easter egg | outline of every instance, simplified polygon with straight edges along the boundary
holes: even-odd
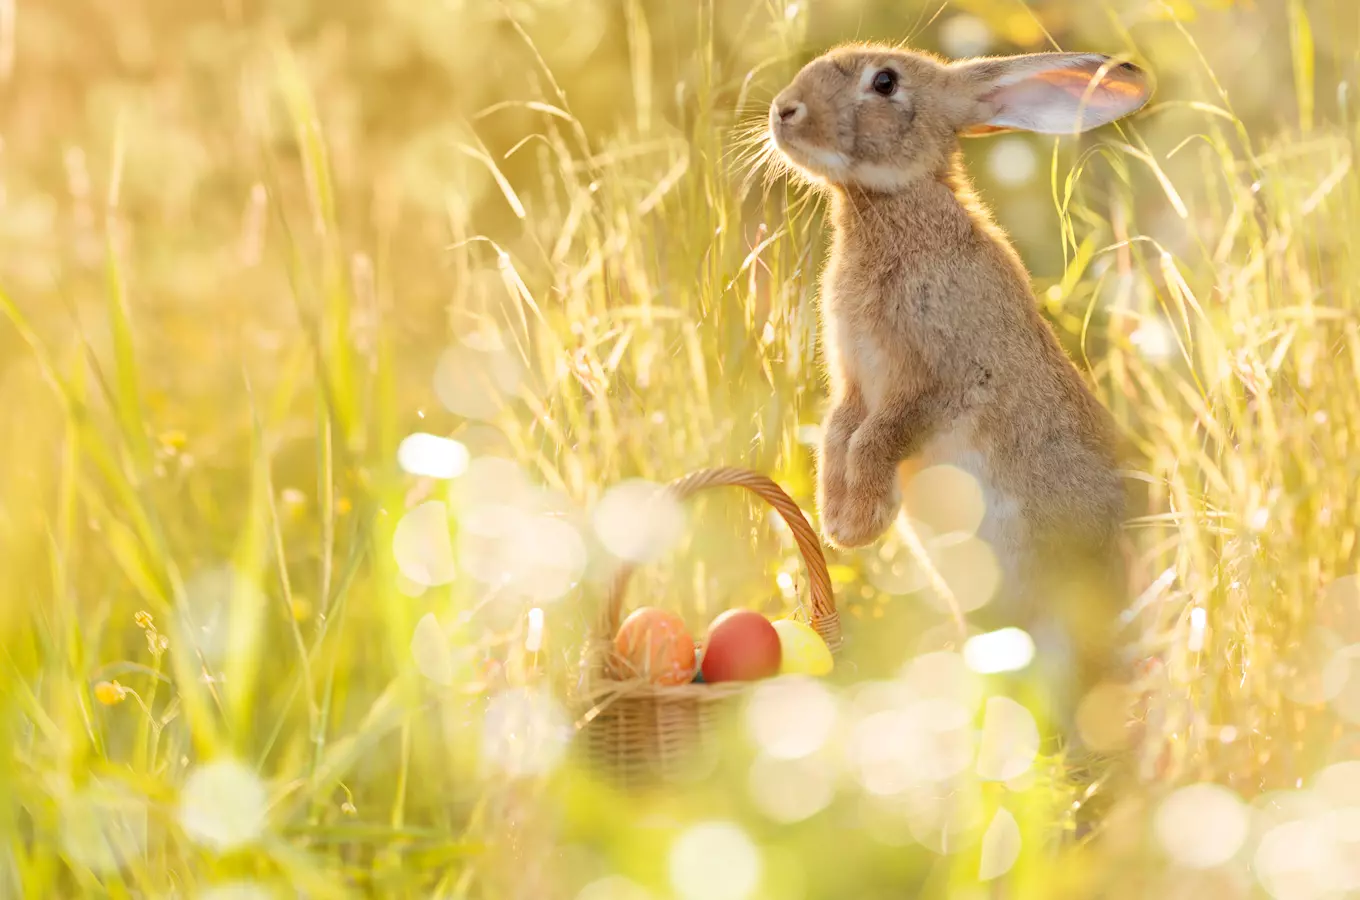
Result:
[[[621,678],[644,678],[653,684],[674,685],[689,683],[696,669],[694,641],[681,617],[671,612],[651,607],[642,607],[630,614],[622,623],[615,637],[613,666],[615,675]]]
[[[782,619],[772,623],[780,641],[782,657],[780,674],[798,674],[814,676],[822,676],[830,673],[834,666],[832,654],[822,637],[809,625],[795,619]]]
[[[711,623],[705,640],[701,670],[705,684],[729,681],[750,681],[772,676],[778,673],[781,661],[781,650],[779,637],[770,621],[758,613],[748,610],[731,610],[720,615]]]

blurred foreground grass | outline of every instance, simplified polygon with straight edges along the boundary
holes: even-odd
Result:
[[[1360,891],[1360,592],[1356,552],[1360,355],[1360,184],[1353,170],[1360,12],[1347,0],[959,0],[955,3],[749,0],[477,0],[308,3],[0,0],[0,630],[0,896],[143,897],[829,898],[928,897],[1340,897]],[[1111,688],[1089,702],[1082,729],[1094,745],[1133,756],[1137,781],[1106,788],[1046,740],[1035,757],[1027,675],[978,675],[999,664],[982,650],[962,657],[942,605],[895,534],[873,550],[833,560],[854,665],[826,687],[776,683],[757,693],[714,774],[671,794],[615,796],[578,769],[569,751],[573,712],[563,701],[594,601],[640,527],[629,479],[665,480],[706,464],[743,464],[772,473],[813,515],[811,446],[821,411],[813,299],[823,237],[818,200],[748,169],[741,131],[802,61],[838,39],[906,39],[956,55],[1063,47],[1136,54],[1158,75],[1155,103],[1132,121],[1076,142],[1004,137],[966,146],[980,185],[1034,270],[1038,297],[1127,430],[1146,506],[1132,524],[1142,594],[1128,613],[1128,639],[1146,663],[1138,702]],[[634,586],[637,599],[675,606],[698,627],[730,604],[786,610],[802,587],[800,561],[779,530],[740,497],[695,506],[678,550]],[[948,586],[969,606],[988,599],[988,550],[967,535],[967,486],[922,473],[910,509]],[[1104,813],[1093,837],[1061,843],[1093,779]]]

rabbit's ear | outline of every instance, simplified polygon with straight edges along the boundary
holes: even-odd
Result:
[[[973,101],[973,110],[959,126],[962,134],[975,135],[1017,129],[1049,134],[1069,134],[1086,131],[1128,115],[1144,105],[1152,92],[1148,77],[1141,68],[1099,54],[1039,53],[1026,55],[962,61],[951,66]]]

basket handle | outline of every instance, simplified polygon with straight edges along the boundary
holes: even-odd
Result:
[[[742,487],[766,501],[789,526],[809,572],[811,624],[833,653],[839,652],[842,642],[841,628],[821,541],[797,504],[772,479],[753,471],[738,467],[722,467],[700,470],[673,481],[663,489],[663,494],[676,501],[683,501],[708,489],[729,486]],[[600,636],[610,641],[620,625],[626,588],[635,566],[624,563],[613,580],[599,620]]]

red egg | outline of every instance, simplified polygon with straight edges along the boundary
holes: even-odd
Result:
[[[778,634],[770,621],[758,613],[750,610],[730,610],[717,617],[710,625],[704,647],[701,670],[704,682],[715,683],[726,681],[751,681],[776,675],[781,665],[781,646]]]
[[[676,685],[690,682],[696,669],[694,641],[681,616],[656,608],[642,607],[630,614],[621,625],[615,637],[613,667],[617,676],[625,679],[642,677],[655,684]]]

